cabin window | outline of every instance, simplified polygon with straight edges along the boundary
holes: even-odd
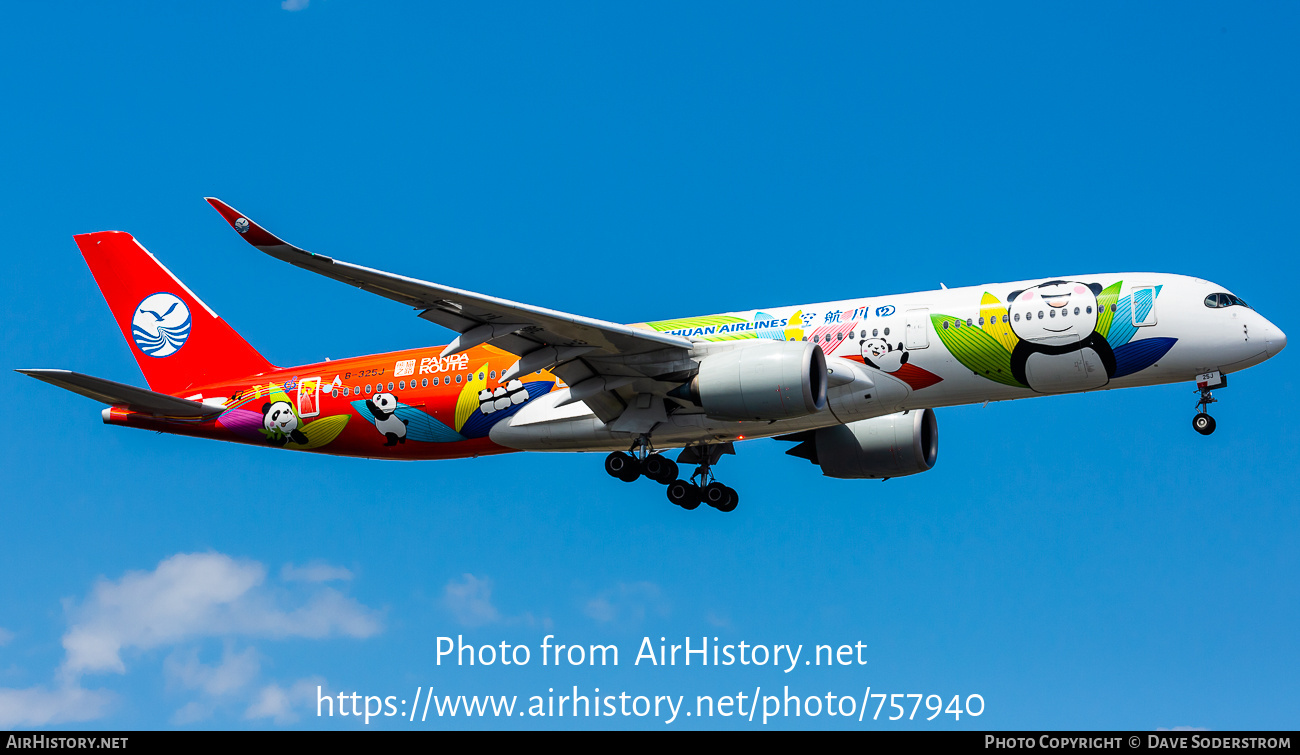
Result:
[[[1054,309],[1050,311],[1050,317],[1054,318],[1056,315],[1056,310]]]
[[[462,377],[460,374],[456,374],[456,381],[458,384],[462,382]]]
[[[982,327],[985,323],[985,319],[982,315],[978,320],[978,324]]]
[[[394,384],[390,381],[387,386],[390,392],[394,390]]]
[[[421,387],[427,387],[428,385],[428,380],[429,379],[425,378],[421,380]]]
[[[1019,322],[1020,320],[1020,314],[1018,313],[1016,313],[1014,317],[1015,322]]]
[[[336,389],[332,391],[332,397],[334,398],[338,398],[339,396],[339,391]]]
[[[948,330],[949,326],[949,321],[945,320],[943,322],[943,328]]]
[[[1110,308],[1112,312],[1116,312],[1117,310],[1117,304],[1111,303]]]
[[[365,392],[366,394],[370,394],[372,390],[372,386],[368,383],[365,387]]]
[[[890,334],[890,328],[885,326],[884,331],[884,335],[887,336]]]
[[[496,379],[497,375],[495,370],[491,370],[489,374],[492,379]]]
[[[879,335],[879,330],[877,329],[873,329],[872,334],[873,337],[878,337]]]
[[[405,390],[405,381],[403,380],[399,382],[399,389],[404,390]]]
[[[478,380],[480,381],[484,381],[485,379],[485,375],[483,372],[479,372],[478,375]]]

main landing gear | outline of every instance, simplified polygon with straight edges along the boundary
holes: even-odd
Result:
[[[679,468],[677,463],[654,451],[647,437],[642,436],[628,452],[613,452],[606,457],[605,468],[607,473],[625,482],[632,482],[643,476],[667,486],[666,494],[671,503],[693,511],[703,502],[722,512],[732,512],[738,505],[738,495],[735,490],[715,480],[712,474],[712,467],[723,453],[734,453],[730,444],[720,444],[693,446],[684,449],[677,461],[698,464],[696,470],[689,480],[678,479]]]

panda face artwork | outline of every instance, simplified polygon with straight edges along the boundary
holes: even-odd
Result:
[[[263,423],[264,429],[270,432],[278,432],[286,436],[298,428],[299,421],[290,404],[286,401],[278,401],[267,404],[263,409],[264,418]]]
[[[1038,285],[1032,288],[1013,292],[1008,298],[1008,311],[1012,330],[1018,338],[1053,346],[1062,346],[1086,340],[1091,336],[1097,324],[1098,308],[1097,296],[1102,289],[1101,285],[1057,280]]]
[[[1010,366],[1012,378],[1040,393],[1061,393],[1095,389],[1105,386],[1116,371],[1116,360],[1110,344],[1095,330],[1099,315],[1097,296],[1103,288],[1099,285],[1057,280],[1011,293],[1008,298],[1008,311],[1012,330],[1019,339],[1011,353]]]
[[[909,354],[903,347],[901,341],[895,348],[882,338],[872,338],[860,341],[861,355],[865,364],[885,372],[895,372],[908,362]]]
[[[376,394],[366,401],[367,408],[373,416],[373,421],[376,428],[386,439],[385,446],[392,446],[406,442],[408,420],[394,416],[399,407],[397,398],[394,394],[385,392]]]
[[[485,415],[489,415],[499,411],[504,411],[527,402],[530,397],[522,381],[515,379],[510,381],[504,386],[499,386],[495,391],[483,390],[479,393],[480,411]]]
[[[398,402],[394,394],[390,393],[376,393],[370,400],[374,405],[372,411],[378,419],[385,419],[389,416],[396,410]]]
[[[299,429],[300,419],[289,402],[281,400],[265,403],[262,408],[263,418],[263,428],[267,434],[267,440],[269,444],[282,447],[291,440],[297,444],[308,444],[308,437]]]

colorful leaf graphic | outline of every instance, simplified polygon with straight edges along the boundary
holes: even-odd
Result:
[[[456,405],[454,421],[455,429],[459,432],[470,415],[479,409],[479,393],[486,389],[487,380],[486,375],[489,365],[486,361],[478,370],[470,374],[469,378],[459,394]]]
[[[1009,353],[1013,351],[1019,339],[1012,330],[1009,321],[1004,321],[1009,311],[1003,301],[985,291],[981,301],[981,315],[983,322],[982,329],[1000,343]]]
[[[917,391],[943,381],[942,378],[909,362],[904,364],[895,372],[890,374],[906,383],[912,390]]]
[[[1104,289],[1097,297],[1099,312],[1095,331],[1109,339],[1109,331],[1112,320],[1111,306],[1117,303],[1118,295],[1122,285],[1122,281],[1118,281]]]
[[[788,341],[799,341],[803,339],[804,335],[802,324],[802,311],[797,311],[788,318],[787,327],[784,332],[784,339]]]
[[[716,315],[685,318],[645,323],[655,330],[660,332],[690,328],[701,328],[719,325],[746,322],[741,318],[728,315]]]
[[[466,438],[435,418],[418,409],[399,403],[394,413],[399,419],[407,420],[407,439],[422,442],[457,442]],[[373,423],[375,419],[364,399],[351,402],[352,407],[362,416]]]
[[[492,427],[501,420],[511,416],[528,403],[516,404],[504,410],[498,410],[486,416],[480,411],[474,411],[461,428],[461,433],[467,438],[477,438],[486,436]],[[530,400],[539,396],[549,393],[555,384],[549,381],[533,381],[524,383]]]
[[[296,450],[309,450],[325,446],[334,440],[344,429],[349,419],[349,415],[336,415],[320,418],[300,427],[300,431],[308,438],[308,443],[300,445],[291,441],[285,447]]]
[[[1154,364],[1170,350],[1177,339],[1165,337],[1152,338],[1129,342],[1114,349],[1114,353],[1116,361],[1116,370],[1114,378],[1120,378],[1140,371]]]
[[[931,319],[935,330],[943,344],[958,361],[973,372],[996,382],[1015,387],[1026,387],[1011,376],[1010,354],[999,341],[979,327],[967,326],[964,320],[946,315],[932,315]]]
[[[262,413],[240,408],[232,408],[225,411],[218,417],[217,422],[219,426],[232,432],[241,437],[252,440],[263,440],[263,417]]]

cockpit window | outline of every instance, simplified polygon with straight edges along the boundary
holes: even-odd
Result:
[[[1248,304],[1243,300],[1231,294],[1221,292],[1208,295],[1204,303],[1209,308],[1219,308],[1233,306],[1242,306],[1250,309]]]

